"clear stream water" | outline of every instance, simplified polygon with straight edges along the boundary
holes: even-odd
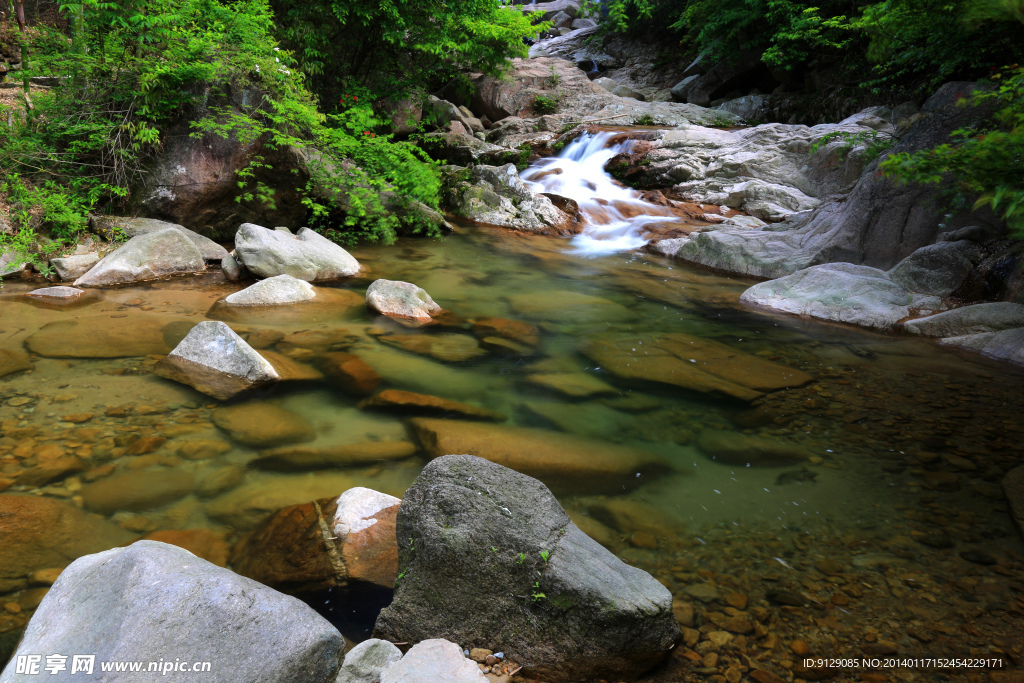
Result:
[[[314,472],[265,472],[247,467],[257,450],[234,441],[209,421],[218,402],[150,372],[163,350],[139,347],[146,330],[180,330],[209,317],[224,318],[244,335],[305,365],[330,348],[355,352],[383,377],[382,385],[470,403],[507,414],[508,423],[643,448],[668,459],[674,470],[617,497],[566,491],[559,498],[576,519],[591,519],[611,499],[629,501],[642,513],[622,528],[595,527],[618,556],[655,574],[708,625],[732,613],[752,614],[765,626],[722,657],[746,668],[758,665],[784,675],[795,657],[784,644],[798,637],[820,652],[855,651],[870,636],[899,643],[902,651],[1011,652],[1021,646],[1022,548],[997,485],[1003,473],[1021,458],[1024,372],[916,339],[886,336],[743,309],[737,299],[749,282],[693,269],[633,251],[635,230],[597,199],[636,202],[636,196],[593,175],[605,155],[599,137],[570,145],[563,156],[523,174],[528,179],[557,166],[563,171],[532,182],[575,199],[598,226],[572,241],[467,226],[441,241],[406,239],[391,247],[366,246],[352,251],[367,271],[351,282],[321,287],[320,301],[279,310],[227,313],[216,303],[243,285],[225,282],[219,273],[96,291],[71,308],[48,307],[23,296],[41,282],[8,281],[0,294],[0,349],[22,350],[31,337],[33,370],[0,378],[0,480],[11,486],[0,495],[48,496],[81,507],[83,488],[116,476],[129,476],[121,508],[116,499],[99,514],[137,535],[170,529],[211,529],[229,544],[270,510],[364,486],[400,496],[426,462],[422,452],[402,461]],[[619,380],[577,352],[582,342],[610,331],[644,340],[662,332],[688,333],[812,374],[814,381],[749,403],[663,385]],[[490,351],[461,362],[444,361],[380,342],[381,330],[430,337],[471,329],[404,328],[369,313],[361,303],[367,284],[380,277],[417,283],[459,318],[500,317],[534,324],[541,335],[536,349],[519,354]],[[401,417],[361,410],[355,398],[323,380],[292,381],[233,400],[231,404],[270,403],[297,414],[313,427],[313,446],[411,438]],[[700,431],[711,428],[775,438],[804,448],[812,459],[790,467],[729,465],[712,459],[695,445]],[[18,485],[18,476],[56,449],[83,458],[87,469],[41,486]],[[573,398],[527,378],[552,368],[603,380],[611,393]],[[40,593],[16,590],[0,596],[0,636],[20,632]],[[228,450],[203,460],[184,458],[177,447],[192,438],[220,439]],[[193,475],[184,490],[147,499],[147,487],[169,471]],[[155,451],[133,456],[124,450],[141,434],[167,437]],[[677,658],[651,680],[687,680],[689,663]],[[765,596],[782,588],[803,597],[804,607],[781,607]],[[704,604],[693,587],[709,585],[733,601]],[[910,624],[932,639],[907,640]],[[936,675],[909,673],[905,680],[937,680]],[[77,327],[47,327],[58,321],[76,321]]]

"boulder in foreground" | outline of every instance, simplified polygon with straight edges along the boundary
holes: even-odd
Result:
[[[402,652],[393,644],[379,639],[368,639],[353,647],[346,655],[336,683],[380,683],[381,675],[383,671],[396,662],[402,659]]]
[[[111,672],[99,674],[99,662],[132,661],[175,663],[210,663],[206,671],[160,671],[159,680],[194,683],[205,678],[222,683],[333,683],[345,650],[344,639],[336,629],[304,603],[199,558],[180,548],[155,541],[143,541],[79,559],[61,573],[30,621],[18,649],[0,680],[5,683],[23,679],[13,671],[18,655],[48,653],[95,655],[95,675],[107,683],[154,680],[154,673]],[[70,673],[72,660],[66,661]]]
[[[160,376],[189,385],[202,392],[221,400],[227,399],[243,391],[281,379],[273,366],[224,323],[213,321],[205,321],[196,325],[168,356],[157,363],[154,370]]]
[[[395,537],[395,520],[401,499],[366,488],[353,487],[335,499],[327,499],[283,508],[269,517],[236,547],[232,557],[232,564],[236,571],[259,582],[289,593],[308,593],[347,585],[351,581],[359,581],[391,589],[395,582],[398,558]]]
[[[443,637],[465,648],[481,647],[503,651],[507,658],[523,665],[526,678],[537,677],[553,683],[590,678],[616,680],[636,678],[660,662],[675,644],[680,632],[672,611],[672,594],[648,573],[626,565],[575,526],[547,488],[535,479],[471,455],[450,455],[431,461],[407,492],[398,512],[397,527],[400,577],[392,604],[381,612],[375,626],[375,636],[397,642],[419,642]]]
[[[86,273],[73,282],[75,287],[101,286],[152,280],[173,275],[190,274],[205,271],[205,262],[200,251],[186,235],[174,228],[167,228],[159,231],[136,236],[102,259]]]
[[[552,431],[458,420],[414,418],[408,421],[429,456],[437,457],[453,453],[468,452],[540,480],[556,490],[573,492],[618,493],[646,482],[645,477],[665,473],[670,469],[667,463],[656,454],[643,450]]]
[[[235,254],[249,272],[259,277],[268,278],[284,274],[309,282],[314,281],[338,279],[354,275],[360,271],[359,263],[346,250],[310,229],[302,227],[295,236],[289,232],[272,230],[250,223],[244,223],[238,229],[235,239]]]
[[[465,657],[462,649],[456,644],[443,639],[431,639],[415,644],[404,657],[381,672],[380,683],[466,683],[485,683],[488,679],[483,675],[475,662]]]

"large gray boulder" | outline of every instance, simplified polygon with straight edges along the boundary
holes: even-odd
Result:
[[[378,639],[370,639],[358,644],[347,653],[335,683],[380,683],[382,673],[390,666],[403,658],[401,651],[392,643]]]
[[[769,103],[772,98],[768,95],[748,95],[730,100],[716,107],[717,110],[726,111],[730,112],[740,117],[746,121],[754,121],[763,117],[765,108]]]
[[[1018,327],[1024,327],[1024,305],[1010,302],[990,302],[961,307],[926,317],[908,321],[902,326],[910,333],[933,337],[953,337],[1001,331]]]
[[[945,345],[976,352],[993,359],[1017,364],[1024,365],[1024,327],[1020,327],[996,332],[990,332],[945,338],[940,342]]]
[[[826,320],[882,329],[890,329],[907,316],[915,298],[896,283],[892,282],[884,271],[868,267],[844,263],[837,263],[811,267],[788,276],[754,285],[741,295],[740,302],[767,307],[774,310]]]
[[[412,321],[422,323],[429,323],[433,316],[443,311],[425,290],[410,282],[379,279],[369,285],[366,294],[366,304],[369,309],[395,319]]]
[[[168,228],[158,231],[139,235],[128,240],[125,244],[106,256],[81,277],[74,281],[74,287],[112,285],[157,279],[166,276],[197,273],[205,270],[205,263],[202,254],[192,241],[182,232],[174,228]]]
[[[197,324],[168,355],[157,363],[153,372],[163,377],[189,385],[202,392],[219,399],[225,400],[243,391],[279,380],[280,376],[271,364],[223,322],[215,321],[204,321]]]
[[[465,657],[459,645],[443,639],[431,639],[416,643],[400,661],[392,664],[382,672],[380,683],[483,683],[487,681],[475,662]]]
[[[133,683],[155,679],[185,683],[207,679],[221,683],[333,683],[346,647],[341,633],[304,603],[201,559],[181,548],[153,541],[140,542],[80,558],[63,571],[33,615],[15,655],[0,678],[1,683],[36,680],[37,676],[14,673],[18,655],[59,653],[95,655],[94,677],[107,683]],[[100,663],[116,661],[161,662],[179,670],[160,668],[160,673],[100,672]],[[69,656],[63,680],[76,680],[71,673],[73,661]],[[210,670],[180,670],[208,661]]]
[[[315,289],[309,283],[286,274],[282,274],[258,282],[225,298],[225,302],[232,305],[247,306],[259,306],[278,305],[311,301],[316,297]],[[234,261],[233,257],[229,256],[229,260]]]
[[[890,278],[905,289],[909,291],[943,297],[948,296],[962,286],[975,264],[979,262],[983,254],[982,248],[973,241],[962,240],[942,242],[922,247],[905,258],[889,271]]]
[[[272,230],[250,223],[244,223],[238,229],[235,240],[235,252],[238,259],[254,275],[264,278],[285,274],[306,281],[329,280],[349,277],[359,272],[359,263],[346,250],[308,228],[303,228],[295,235],[281,231]]]
[[[648,670],[664,658],[679,637],[679,628],[673,616],[671,593],[648,573],[625,564],[575,526],[546,486],[534,479],[472,455],[448,455],[432,460],[405,494],[397,519],[400,577],[392,604],[381,612],[375,627],[376,636],[399,642],[417,642],[441,637],[467,648],[480,647],[503,651],[510,660],[523,665],[525,675],[553,682],[594,678],[631,679]]]
[[[179,224],[148,218],[130,218],[93,216],[90,220],[90,225],[93,230],[108,239],[120,236],[132,237],[156,232],[170,228],[178,230],[188,237],[192,241],[203,256],[204,260],[210,262],[219,262],[228,254],[227,250],[212,240]]]

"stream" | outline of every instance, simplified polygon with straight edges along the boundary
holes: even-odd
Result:
[[[727,597],[728,609],[708,608],[705,627],[737,614],[771,609],[772,648],[763,634],[736,632],[757,656],[783,667],[795,657],[783,644],[794,638],[812,642],[906,641],[908,624],[920,632],[918,652],[1009,652],[1019,645],[1022,546],[998,486],[1004,471],[1015,463],[1024,434],[1024,373],[918,339],[888,336],[743,309],[737,298],[751,282],[697,270],[635,251],[642,223],[672,219],[611,180],[600,168],[628,142],[608,147],[605,133],[584,137],[522,174],[532,185],[576,199],[591,226],[570,241],[465,225],[442,241],[403,239],[395,246],[362,246],[352,251],[368,271],[349,283],[320,286],[317,301],[280,310],[228,309],[216,303],[243,285],[225,282],[219,273],[90,292],[70,308],[42,304],[23,296],[40,282],[6,281],[0,294],[0,349],[32,349],[32,370],[0,378],[0,481],[10,486],[0,496],[41,496],[93,511],[109,520],[110,547],[153,532],[205,529],[223,559],[231,542],[273,510],[363,486],[401,496],[427,461],[422,450],[404,459],[317,471],[270,471],[249,467],[263,445],[214,425],[217,401],[153,374],[151,368],[183,330],[204,319],[223,319],[260,348],[283,355],[309,373],[231,402],[232,406],[281,408],[278,418],[309,431],[311,447],[412,440],[402,416],[358,408],[359,400],[316,374],[313,362],[323,353],[339,349],[356,354],[381,375],[382,385],[468,403],[508,416],[506,424],[641,449],[669,462],[670,472],[637,481],[631,474],[616,492],[565,488],[555,491],[574,519],[624,560],[654,574],[685,604],[703,605],[711,593]],[[579,349],[609,334],[636,340],[634,352],[659,335],[674,334],[716,342],[754,359],[809,373],[812,381],[749,401],[616,374]],[[379,277],[416,283],[456,317],[444,326],[410,329],[369,313],[362,302],[366,286]],[[770,439],[804,455],[798,463],[711,457],[700,445],[709,430],[741,449],[745,438]],[[540,340],[531,345],[478,344],[471,320],[501,318],[535,325]],[[17,635],[41,597],[37,589],[0,582],[0,603],[19,606],[0,612],[0,637]],[[54,457],[78,458],[67,476],[37,486],[18,483],[21,473]],[[769,596],[789,592],[808,598],[788,608]],[[633,514],[610,515],[610,502],[627,502]],[[346,625],[347,637],[366,637],[364,623]],[[663,672],[648,680],[678,680]],[[205,440],[206,451],[185,443]]]

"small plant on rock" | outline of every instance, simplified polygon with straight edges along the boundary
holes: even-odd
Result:
[[[557,111],[558,103],[558,98],[543,95],[539,95],[534,98],[532,106],[534,113],[541,115],[553,114]]]

